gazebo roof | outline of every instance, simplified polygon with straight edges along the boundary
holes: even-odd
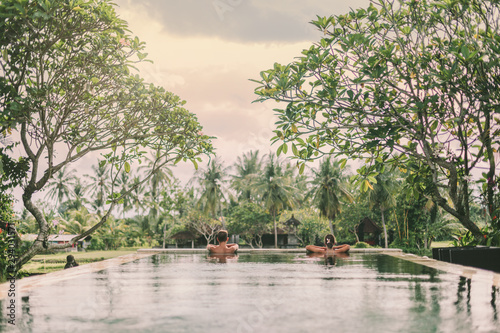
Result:
[[[294,215],[292,213],[292,217],[286,221],[285,220],[285,225],[290,226],[296,227],[301,224],[301,222],[295,218],[294,219]]]
[[[356,231],[360,231],[359,229],[360,227],[364,228],[361,230],[365,233],[381,232],[382,230],[382,228],[377,225],[373,220],[367,217],[366,217],[362,219],[356,229],[358,230]]]

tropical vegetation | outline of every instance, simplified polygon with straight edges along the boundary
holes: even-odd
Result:
[[[301,165],[325,155],[333,155],[344,165],[347,160],[359,160],[360,165],[353,179],[362,192],[376,191],[383,197],[371,202],[386,212],[393,204],[384,187],[384,172],[399,170],[406,183],[404,190],[409,200],[424,197],[451,215],[469,231],[478,243],[500,244],[500,236],[497,165],[498,161],[500,121],[499,114],[500,40],[497,35],[500,24],[500,3],[488,0],[398,1],[379,0],[343,15],[320,17],[311,22],[324,36],[291,63],[284,65],[276,63],[273,68],[261,72],[255,91],[259,101],[277,101],[285,105],[275,109],[278,119],[273,142],[279,143],[278,154],[290,151]],[[480,199],[488,217],[488,223],[484,228],[474,221],[473,207],[477,201],[476,183],[481,184]]]
[[[92,250],[106,250],[133,247],[203,246],[214,241],[217,230],[227,228],[233,239],[248,247],[280,247],[279,234],[295,236],[299,246],[321,243],[325,233],[334,233],[339,242],[401,248],[413,252],[428,250],[434,240],[456,240],[459,245],[500,245],[500,196],[495,157],[499,149],[498,87],[500,74],[499,3],[487,0],[425,1],[375,1],[366,9],[353,10],[345,15],[318,18],[312,22],[325,36],[292,63],[263,71],[255,92],[261,102],[272,100],[286,104],[275,110],[279,118],[273,140],[277,145],[277,153],[241,152],[232,166],[214,156],[210,139],[179,97],[144,81],[132,72],[134,63],[146,60],[143,43],[128,34],[127,24],[116,16],[110,1],[25,1],[7,0],[1,2],[0,77],[0,136],[0,264],[6,268],[6,229],[15,222],[18,260],[18,269],[38,253],[75,246],[84,239]],[[204,153],[211,158],[185,185],[174,176],[177,163],[190,160],[197,167]],[[13,213],[11,197],[3,193],[22,185],[24,211]],[[358,226],[368,218],[382,229],[375,239],[365,240]],[[93,156],[99,155],[83,174],[74,168],[75,161]],[[68,244],[53,244],[48,241],[51,234],[75,235]],[[35,234],[35,239],[20,242],[25,234]],[[46,194],[43,200],[34,200],[36,191]],[[353,173],[346,165],[349,159],[357,167]],[[282,157],[290,151],[297,162]],[[16,157],[14,146],[23,153]],[[293,217],[299,224],[288,223]]]

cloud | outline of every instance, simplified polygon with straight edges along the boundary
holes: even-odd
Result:
[[[309,22],[318,16],[329,16],[333,14],[342,14],[348,12],[350,8],[367,7],[369,0],[334,1],[314,0],[305,1],[297,0],[192,0],[144,0],[140,2],[129,0],[119,0],[115,2],[121,7],[141,6],[147,11],[149,15],[161,24],[163,29],[169,33],[181,36],[217,37],[226,40],[249,43],[256,42],[294,42],[318,39],[319,34]]]

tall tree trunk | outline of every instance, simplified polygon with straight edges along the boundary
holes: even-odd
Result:
[[[275,248],[278,248],[278,242],[277,229],[276,216],[274,212],[273,216],[274,220],[274,227],[275,243]]]
[[[330,233],[333,235],[334,235],[334,227],[332,222],[329,218],[328,222],[329,222]]]
[[[388,238],[386,226],[385,221],[384,215],[384,211],[382,208],[381,213],[381,217],[383,226],[384,234],[385,244],[385,248],[388,248]]]

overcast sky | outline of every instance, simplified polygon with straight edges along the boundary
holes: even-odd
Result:
[[[115,0],[117,14],[128,23],[131,34],[146,43],[146,51],[153,64],[145,63],[139,66],[140,74],[146,81],[162,86],[187,101],[186,108],[197,115],[205,134],[216,137],[213,142],[217,155],[226,167],[232,165],[240,155],[251,150],[259,150],[261,155],[276,151],[277,146],[271,146],[275,119],[272,109],[277,106],[274,102],[252,103],[256,98],[254,90],[257,85],[248,79],[259,79],[259,73],[272,67],[274,63],[288,64],[301,55],[301,51],[320,39],[322,35],[309,22],[319,16],[345,14],[352,8],[368,7],[369,0],[352,0],[348,1],[332,0],[181,0]],[[89,165],[96,165],[98,156],[93,155],[84,158],[68,167],[77,169],[80,175],[91,172]],[[173,169],[175,175],[184,184],[192,177],[195,171],[191,164],[181,164]],[[18,202],[15,207],[20,209],[20,191],[16,191]],[[206,156],[200,167],[204,168],[208,160]],[[39,193],[36,197],[43,198],[45,193]]]
[[[118,15],[128,22],[131,33],[146,42],[146,51],[155,64],[148,64],[140,67],[140,73],[146,80],[166,88],[187,101],[186,108],[197,115],[205,134],[217,137],[214,143],[217,153],[226,166],[233,164],[238,156],[250,150],[260,150],[262,155],[278,148],[270,145],[275,118],[272,110],[276,105],[270,102],[251,104],[257,96],[253,92],[257,85],[248,79],[258,79],[260,71],[268,69],[276,62],[287,64],[322,36],[310,23],[317,15],[324,16],[347,13],[350,8],[366,7],[370,0],[352,0],[348,1],[328,0],[181,0],[116,0]],[[183,180],[193,175],[192,167],[175,168],[175,175]]]

